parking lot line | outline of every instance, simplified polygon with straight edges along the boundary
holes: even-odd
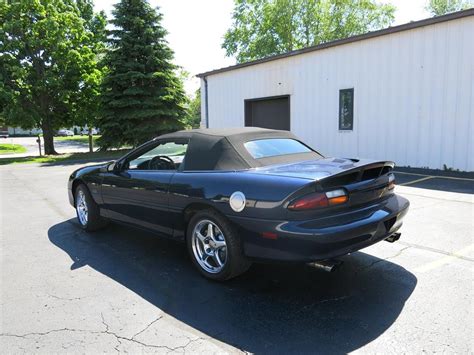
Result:
[[[409,175],[426,177],[433,178],[440,178],[454,180],[470,181],[474,182],[474,179],[469,178],[465,178],[446,176],[437,176],[422,174],[419,173],[403,172],[395,170],[394,173],[397,174],[404,174]]]
[[[433,270],[444,265],[454,259],[461,259],[466,260],[464,256],[469,252],[473,250],[474,250],[474,244],[472,244],[448,255],[431,262],[428,263],[416,268],[414,271],[417,272],[422,273]]]
[[[408,185],[413,184],[424,181],[434,178],[436,177],[434,176],[427,176],[425,177],[411,181],[399,184],[400,186],[404,186]]]

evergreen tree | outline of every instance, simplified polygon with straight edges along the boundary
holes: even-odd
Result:
[[[181,120],[186,114],[186,98],[181,80],[176,73],[177,66],[172,65],[173,53],[165,39],[166,31],[161,25],[162,15],[150,6],[146,0],[121,0],[115,7],[112,21],[113,29],[109,34],[109,49],[105,57],[105,64],[108,68],[103,82],[102,97],[103,112],[99,121],[102,136],[98,141],[102,149],[127,145],[135,146],[161,134],[179,129],[183,127]]]

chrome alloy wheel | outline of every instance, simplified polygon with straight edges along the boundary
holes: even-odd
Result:
[[[79,190],[77,195],[76,198],[76,209],[78,218],[81,225],[86,226],[88,221],[88,209],[85,195],[83,191]]]
[[[210,273],[219,273],[225,266],[227,259],[227,250],[225,238],[218,226],[213,222],[209,220],[201,220],[195,227],[192,234],[192,248],[195,259],[204,270]]]

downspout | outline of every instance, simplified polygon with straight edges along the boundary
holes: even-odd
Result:
[[[208,84],[207,77],[203,77],[205,89],[205,120],[206,128],[209,128],[209,121],[208,104]]]

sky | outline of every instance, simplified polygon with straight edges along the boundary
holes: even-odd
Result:
[[[194,75],[207,71],[228,66],[235,64],[235,59],[226,57],[225,52],[221,47],[225,33],[232,23],[231,17],[233,6],[233,0],[148,0],[153,7],[159,6],[163,16],[163,26],[168,32],[167,39],[171,48],[175,54],[175,63],[189,73],[189,78],[185,83],[185,88],[189,95],[199,88],[199,79]],[[429,13],[424,9],[427,0],[390,0],[382,1],[377,2],[393,3],[397,9],[395,21],[393,25],[397,25],[430,17]],[[96,11],[104,10],[110,19],[113,5],[119,0],[95,0],[95,7]]]

